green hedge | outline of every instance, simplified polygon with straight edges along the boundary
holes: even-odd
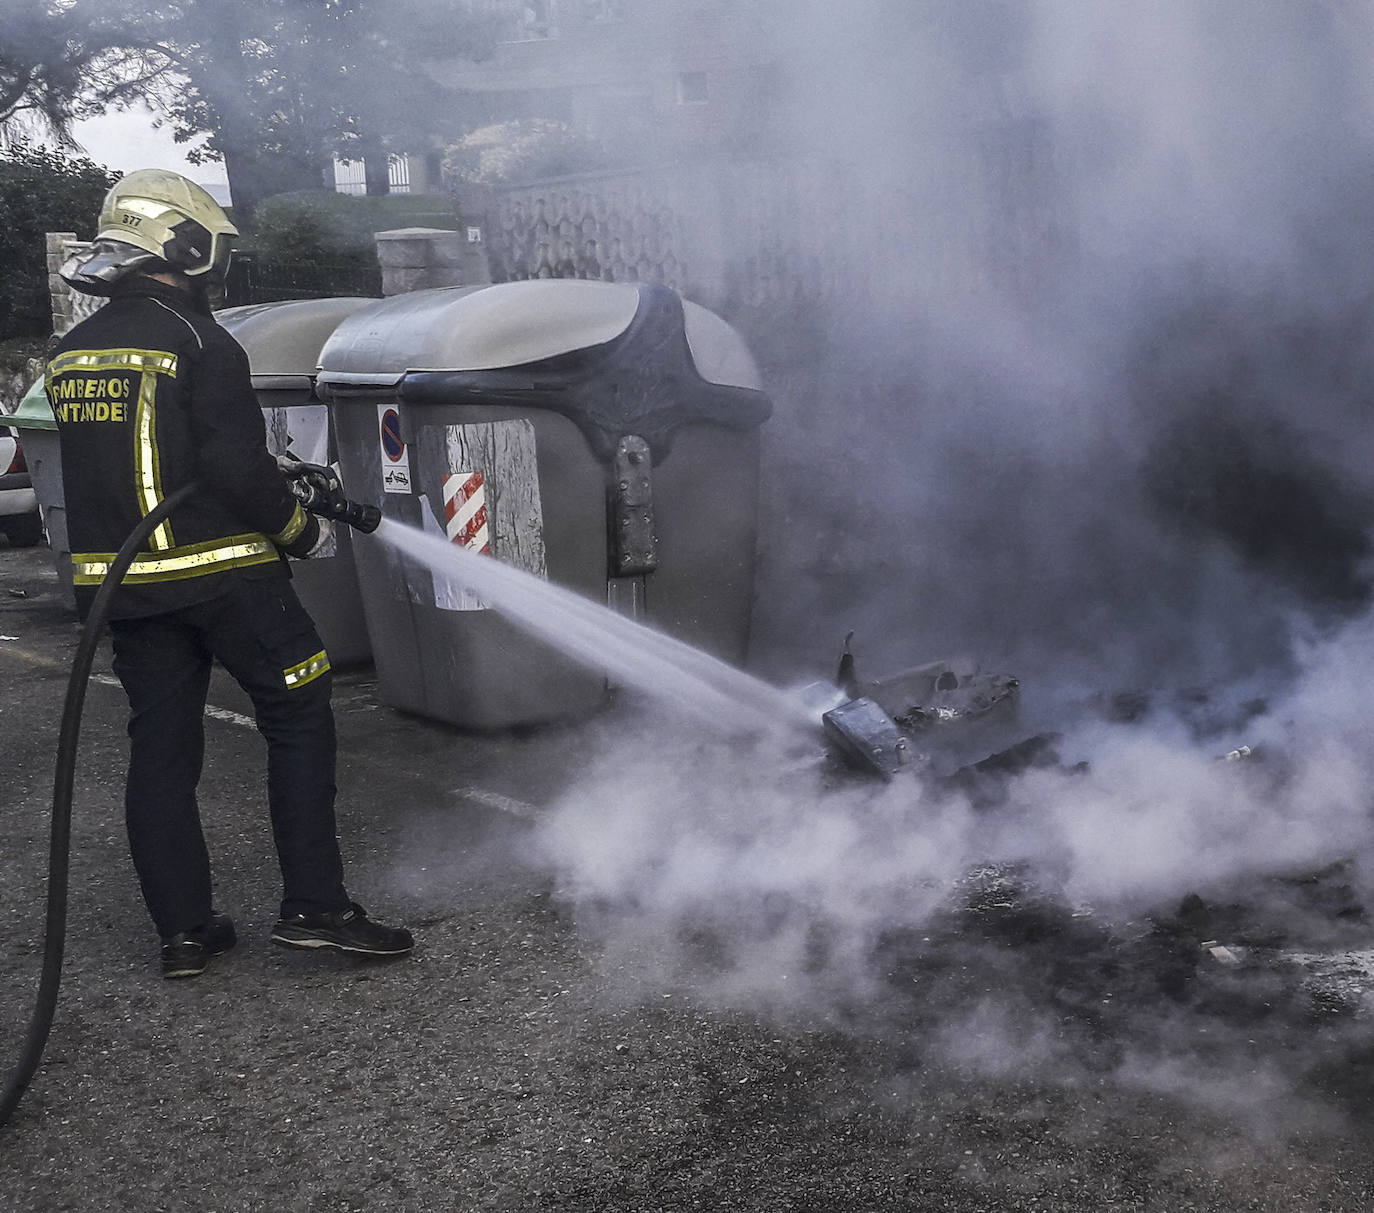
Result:
[[[326,191],[312,191],[279,195],[266,200],[258,207],[252,229],[244,232],[241,247],[269,260],[329,260],[356,254],[375,255],[375,232],[412,225],[457,229],[460,223],[451,202],[442,197],[422,195],[393,195],[381,196],[349,195]]]
[[[74,231],[80,239],[90,239],[94,236],[95,223],[104,195],[120,175],[92,162],[18,141],[0,151],[0,263],[6,270],[0,277],[0,339],[47,337],[51,331],[51,308],[46,260],[45,232]]]
[[[376,254],[375,232],[413,226],[458,229],[460,219],[448,198],[424,195],[350,196],[329,191],[307,191],[273,196],[258,206],[252,227],[244,230],[238,245],[241,254],[230,275],[228,298],[230,304],[313,297],[381,294],[381,276]]]

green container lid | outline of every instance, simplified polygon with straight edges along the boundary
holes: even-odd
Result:
[[[57,424],[45,391],[44,381],[41,377],[30,388],[21,401],[16,411],[5,419],[7,423],[21,429],[46,430],[57,430]]]

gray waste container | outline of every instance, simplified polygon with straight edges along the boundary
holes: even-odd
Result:
[[[414,292],[374,303],[343,320],[322,349],[317,391],[332,406],[344,479],[353,497],[382,507],[385,516],[473,545],[485,539],[492,555],[638,617],[657,628],[739,664],[747,652],[755,553],[760,426],[772,409],[740,335],[716,315],[658,286],[551,280]],[[372,537],[356,546],[360,587],[382,694],[391,705],[464,727],[502,727],[574,716],[601,701],[605,680],[557,653]],[[487,534],[475,536],[446,505],[473,490],[484,500]]]
[[[44,381],[40,378],[31,386],[14,414],[5,419],[7,423],[22,431],[21,439],[35,494],[38,500],[58,576],[74,609],[75,605],[69,540],[67,532],[59,439],[56,422],[44,388]]]
[[[322,345],[343,319],[376,300],[351,297],[277,302],[224,309],[215,318],[243,346],[249,358],[254,389],[264,411],[269,449],[276,455],[289,451],[308,463],[329,464],[337,461],[337,445],[327,406],[315,396],[314,380]],[[371,661],[371,651],[356,578],[352,534],[344,525],[333,529],[332,552],[304,561],[292,561],[293,584],[302,602],[313,617],[332,662],[340,666]]]

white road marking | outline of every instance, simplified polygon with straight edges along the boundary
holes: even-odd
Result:
[[[481,788],[470,786],[463,786],[453,790],[452,794],[493,809],[527,820],[537,819],[541,814],[540,809],[536,806],[523,801]]]
[[[256,729],[256,724],[254,720],[241,714],[226,709],[222,709],[206,704],[205,715],[212,718],[245,727]]]
[[[453,789],[450,795],[526,820],[537,820],[542,814],[539,806],[483,788],[468,785]],[[206,704],[205,716],[246,728],[256,728],[255,721],[241,714]],[[5,654],[42,667],[57,668],[62,664],[54,659],[23,649],[8,649]],[[92,683],[123,689],[117,678],[109,674],[93,673],[89,678]],[[359,695],[343,702],[349,705],[367,699],[367,695]],[[375,702],[370,706],[374,708],[378,706]]]
[[[205,716],[218,720],[248,728],[256,728],[255,722],[250,718],[238,713],[225,709],[218,708],[207,704],[204,710]],[[117,678],[110,675],[100,674],[92,674],[90,681],[123,689]]]
[[[250,718],[230,710],[218,708],[207,704],[204,714],[208,717],[242,727],[256,728],[255,722]],[[6,649],[6,656],[15,656],[30,664],[46,668],[60,668],[62,663],[46,656],[22,649]],[[111,675],[93,672],[88,680],[99,684],[123,689],[118,679]]]

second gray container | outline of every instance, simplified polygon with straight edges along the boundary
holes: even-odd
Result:
[[[550,280],[416,292],[373,303],[344,319],[322,349],[317,391],[331,404],[345,482],[354,498],[381,506],[385,515],[468,545],[485,542],[492,554],[739,664],[747,653],[757,528],[758,428],[772,411],[744,341],[721,318],[659,286]],[[463,726],[500,727],[574,716],[599,703],[605,682],[371,538],[356,545],[359,579],[382,695],[393,706]],[[476,534],[456,503],[480,495],[488,531]]]

